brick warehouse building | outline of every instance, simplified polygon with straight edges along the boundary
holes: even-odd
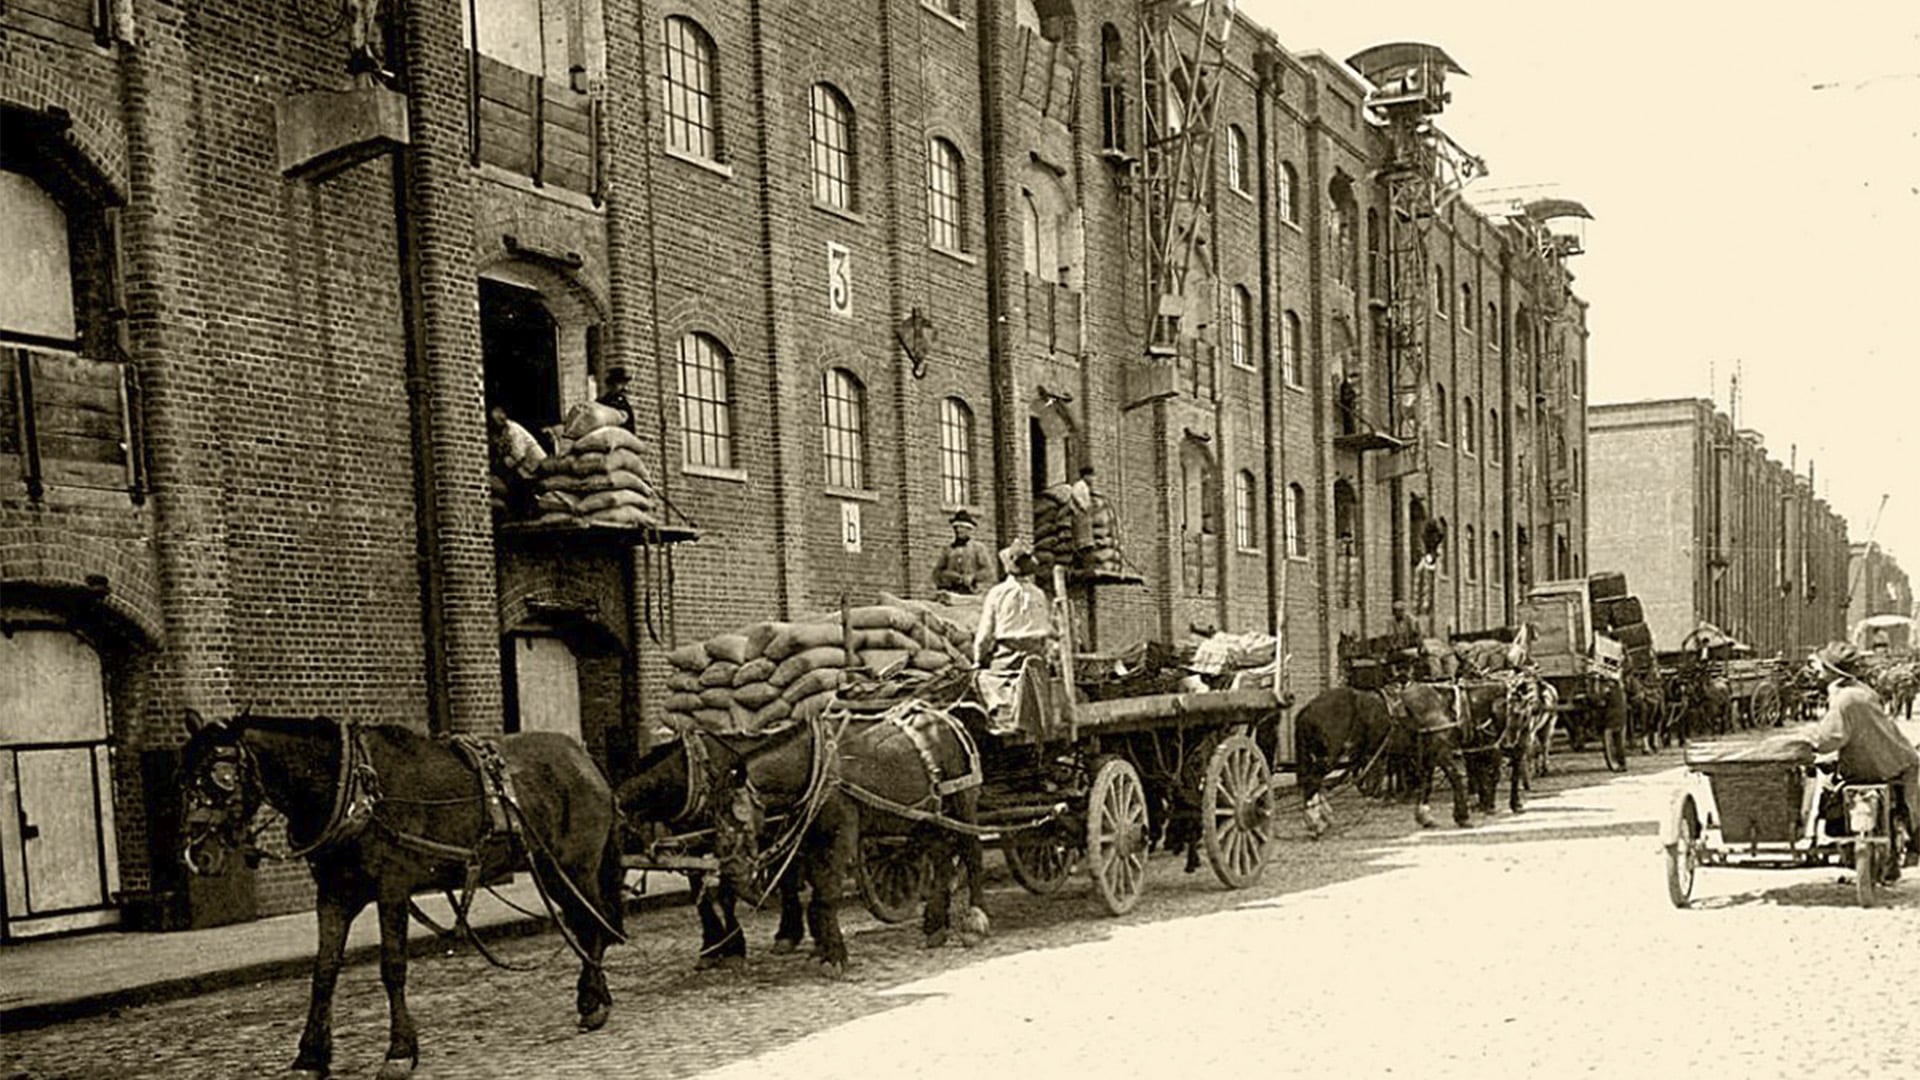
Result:
[[[1887,615],[1913,617],[1914,609],[1911,585],[1907,574],[1892,554],[1875,541],[1865,541],[1851,544],[1848,569],[1848,593],[1846,623],[1849,630],[1862,621],[1875,616]]]
[[[1814,494],[1811,461],[1807,477],[1769,456],[1759,432],[1741,428],[1704,398],[1596,405],[1588,418],[1592,448],[1589,545],[1594,565],[1626,572],[1659,650],[1677,649],[1701,621],[1711,622],[1766,655],[1804,656],[1822,644],[1846,636],[1849,546],[1846,521]]]
[[[1145,4],[572,2],[412,3],[366,50],[401,92],[344,74],[341,26],[317,7],[145,0],[31,0],[0,11],[0,191],[9,237],[0,330],[10,376],[0,387],[0,790],[6,938],[127,921],[155,926],[290,910],[310,902],[303,873],[285,865],[229,880],[183,882],[172,868],[168,773],[185,712],[319,713],[453,730],[576,729],[616,775],[660,697],[666,649],[740,623],[894,591],[924,594],[950,511],[966,506],[1001,540],[1029,534],[1034,491],[1092,463],[1142,585],[1097,591],[1099,646],[1184,635],[1190,625],[1282,629],[1296,694],[1328,684],[1340,635],[1378,633],[1391,598],[1410,595],[1426,521],[1445,525],[1430,625],[1440,632],[1503,624],[1527,581],[1585,571],[1585,307],[1568,292],[1564,247],[1529,214],[1478,212],[1448,197],[1410,215],[1394,204],[1392,135],[1368,106],[1380,89],[1330,57],[1287,52],[1268,31],[1240,20],[1218,48],[1216,107],[1189,122],[1171,102],[1193,89],[1141,32]],[[495,531],[486,502],[488,404],[538,428],[591,397],[613,363],[631,370],[657,477],[700,538],[673,551]],[[1142,249],[1144,207],[1193,225],[1191,272],[1172,290]],[[1204,166],[1155,204],[1153,163],[1170,145],[1205,149]]]

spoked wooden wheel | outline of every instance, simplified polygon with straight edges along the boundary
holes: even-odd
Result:
[[[1207,764],[1200,801],[1204,844],[1208,859],[1218,879],[1229,888],[1245,888],[1258,880],[1266,863],[1266,844],[1270,836],[1273,811],[1270,774],[1266,760],[1252,739],[1244,734],[1235,734],[1216,745]]]
[[[1691,799],[1676,806],[1674,828],[1675,842],[1665,849],[1666,877],[1670,900],[1676,908],[1685,908],[1689,906],[1698,863],[1698,828]]]
[[[1086,833],[1087,869],[1102,904],[1111,915],[1122,915],[1133,909],[1144,887],[1148,852],[1148,813],[1143,785],[1135,768],[1123,758],[1105,757],[1097,765],[1088,799]]]
[[[1759,726],[1771,727],[1781,723],[1781,701],[1778,689],[1770,683],[1759,687],[1752,699],[1752,708],[1755,721]]]
[[[1078,850],[1065,831],[1051,824],[1007,835],[1002,846],[1003,857],[1012,876],[1021,887],[1034,895],[1049,896],[1059,892],[1075,869]]]
[[[931,875],[925,854],[915,846],[898,838],[863,838],[856,870],[857,884],[863,904],[880,921],[891,924],[908,921],[918,913]]]

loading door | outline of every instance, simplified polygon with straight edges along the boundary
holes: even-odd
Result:
[[[111,899],[118,886],[106,704],[98,654],[79,636],[56,629],[23,629],[0,637],[0,878],[4,878],[5,938],[22,937],[108,925],[119,921]]]

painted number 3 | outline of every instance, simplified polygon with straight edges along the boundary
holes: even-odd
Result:
[[[827,244],[827,260],[829,311],[837,315],[852,316],[851,273],[851,254],[849,248],[829,240]]]

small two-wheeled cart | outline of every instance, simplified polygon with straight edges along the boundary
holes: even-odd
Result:
[[[1792,869],[1832,865],[1853,866],[1859,904],[1871,907],[1882,897],[1886,872],[1905,858],[1911,834],[1904,815],[1896,814],[1891,784],[1844,782],[1803,743],[1764,742],[1739,744],[1694,743],[1686,749],[1686,782],[1675,793],[1661,830],[1669,898],[1676,907],[1689,907],[1697,870],[1709,866],[1772,869]]]

